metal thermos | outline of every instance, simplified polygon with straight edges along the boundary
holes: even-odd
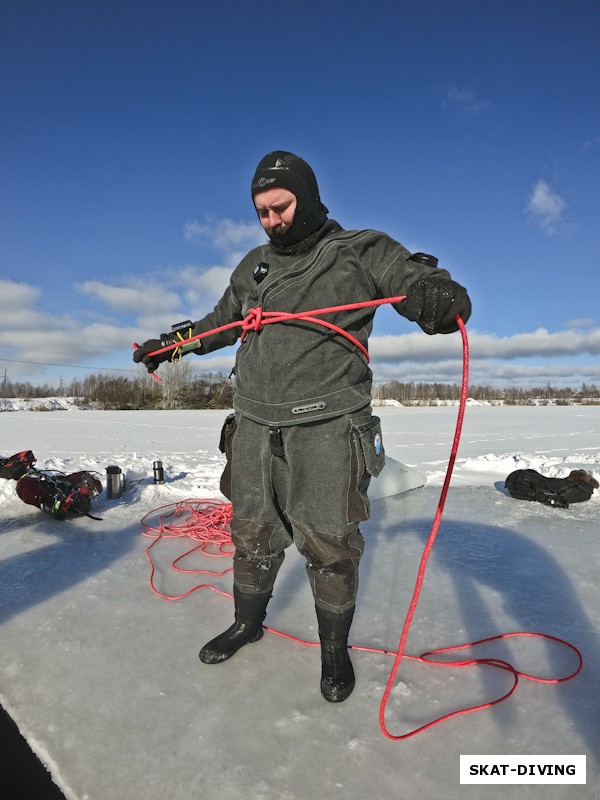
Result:
[[[123,487],[123,476],[120,467],[115,465],[111,465],[106,468],[106,490],[107,498],[112,499],[120,498]]]
[[[154,484],[163,484],[165,481],[164,477],[164,473],[162,461],[158,460],[153,462],[153,466]]]

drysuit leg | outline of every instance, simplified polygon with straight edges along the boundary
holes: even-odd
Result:
[[[337,703],[345,701],[354,689],[355,677],[348,650],[348,637],[354,614],[359,575],[359,565],[364,549],[364,541],[358,523],[368,518],[370,509],[367,492],[371,476],[379,472],[384,462],[379,421],[368,410],[358,414],[282,431],[283,449],[287,461],[279,464],[276,486],[292,528],[295,544],[306,560],[306,567],[315,603],[321,646],[321,693],[328,702]]]
[[[273,491],[270,473],[271,454],[268,437],[268,428],[232,415],[226,420],[221,439],[227,462],[221,481],[221,490],[232,502],[233,514],[230,526],[235,551],[233,558],[233,589],[235,608],[235,621],[233,625],[202,648],[199,658],[205,663],[220,663],[234,655],[242,646],[262,639],[262,625],[275,580],[284,558],[284,551],[293,541],[289,527],[283,518]]]
[[[306,567],[316,605],[336,614],[354,606],[358,585],[358,568],[364,549],[364,541],[358,524],[369,518],[370,509],[367,491],[370,478],[382,468],[384,459],[379,422],[369,409],[328,420],[281,429],[285,459],[274,465],[274,484],[281,507],[292,529],[295,544],[306,560]],[[378,452],[370,445],[370,441],[378,441]]]

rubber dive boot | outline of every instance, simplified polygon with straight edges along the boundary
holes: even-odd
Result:
[[[355,677],[353,667],[348,652],[347,639],[329,641],[321,641],[322,670],[321,679],[321,693],[326,700],[333,703],[342,702],[348,698],[355,686]]]
[[[321,655],[322,667],[320,688],[323,696],[328,702],[337,703],[342,702],[348,698],[355,686],[355,675],[348,651],[348,635],[354,612],[354,608],[340,614],[332,614],[317,608],[317,614],[319,622],[319,632],[321,643]],[[337,638],[332,638],[337,634]]]
[[[266,615],[266,607],[271,595],[245,595],[234,588],[234,596],[236,608],[235,621],[232,626],[209,642],[200,650],[199,657],[204,664],[214,664],[221,663],[231,657],[243,646],[259,641],[263,636],[263,628],[262,623]]]

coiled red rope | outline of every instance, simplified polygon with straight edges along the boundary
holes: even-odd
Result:
[[[209,588],[218,593],[232,598],[230,593],[221,591],[209,583],[197,585],[185,592],[176,596],[164,594],[156,588],[154,579],[156,571],[151,554],[153,547],[161,540],[188,538],[198,543],[178,557],[170,564],[172,568],[179,573],[198,574],[220,577],[232,571],[231,565],[221,571],[202,569],[186,569],[178,566],[179,562],[196,552],[208,558],[222,558],[231,556],[234,550],[229,529],[229,524],[232,514],[231,504],[215,499],[187,499],[174,504],[168,504],[149,512],[141,520],[143,535],[155,539],[146,550],[146,556],[151,568],[150,583],[153,593],[166,600],[177,600],[185,598],[201,588]]]
[[[583,658],[579,649],[565,640],[548,634],[535,632],[510,632],[464,644],[435,649],[416,656],[404,654],[406,642],[418,603],[430,554],[437,536],[456,458],[462,429],[468,391],[469,354],[467,333],[463,321],[457,316],[463,347],[463,369],[461,391],[457,421],[448,464],[433,523],[420,562],[413,592],[396,651],[350,645],[350,649],[395,656],[379,709],[379,725],[384,735],[389,739],[397,741],[407,739],[448,719],[494,706],[510,697],[516,690],[521,678],[539,683],[556,684],[571,680],[579,674],[583,665]],[[403,658],[445,668],[488,667],[504,670],[512,676],[512,685],[504,694],[492,700],[445,714],[403,734],[391,734],[385,719],[388,701]],[[227,525],[231,517],[231,505],[219,500],[188,500],[160,508],[142,518],[143,534],[155,538],[146,552],[151,568],[150,584],[153,592],[164,599],[175,600],[184,598],[201,588],[208,588],[222,595],[232,598],[230,593],[221,590],[209,583],[200,584],[177,596],[166,595],[158,591],[154,584],[155,569],[150,552],[159,539],[168,538],[187,537],[200,542],[171,563],[175,571],[221,576],[231,571],[231,567],[219,572],[207,570],[193,570],[180,568],[177,562],[197,551],[208,557],[227,557],[234,551]],[[520,671],[503,658],[471,658],[464,660],[438,660],[434,657],[474,647],[497,640],[516,637],[541,638],[552,641],[571,650],[576,657],[577,665],[569,674],[556,678],[545,678]],[[265,312],[261,309],[251,309],[246,318],[197,335],[191,339],[199,339],[236,326],[242,328],[242,341],[249,331],[258,331],[263,325],[299,319],[321,325],[340,334],[350,341],[369,359],[367,350],[356,338],[341,328],[317,317],[324,314],[398,302],[405,297],[401,296],[291,314],[283,312]],[[268,631],[306,646],[317,647],[320,643],[307,641],[265,625]],[[176,348],[174,344],[151,353],[150,356]],[[151,517],[158,514],[158,525],[151,525]]]

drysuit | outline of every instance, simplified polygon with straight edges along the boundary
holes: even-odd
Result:
[[[285,548],[294,541],[305,558],[316,605],[339,612],[353,605],[358,584],[358,565],[365,545],[357,525],[370,516],[367,490],[371,476],[377,475],[385,464],[380,421],[370,413],[372,374],[364,355],[343,336],[309,321],[292,321],[267,325],[247,333],[236,354],[235,416],[228,420],[223,438],[228,464],[221,487],[234,506],[231,529],[236,551],[234,558],[234,583],[246,593],[270,593]],[[449,272],[414,260],[405,248],[386,234],[371,230],[346,231],[330,219],[320,229],[313,248],[299,255],[282,251],[267,244],[251,251],[233,272],[229,286],[212,313],[193,324],[193,336],[246,318],[250,310],[299,312],[381,298],[404,296],[418,279],[434,275],[449,279]],[[324,318],[346,330],[367,347],[376,308],[366,308],[329,314]],[[236,342],[241,328],[233,328],[203,338],[199,352],[206,353]],[[395,304],[401,314],[402,303]]]

